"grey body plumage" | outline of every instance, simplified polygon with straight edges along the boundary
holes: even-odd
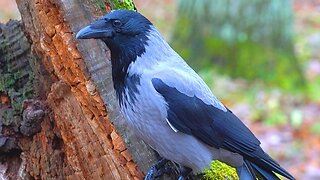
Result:
[[[137,133],[153,148],[162,156],[191,168],[197,172],[201,172],[204,168],[208,166],[214,157],[216,150],[198,140],[194,137],[175,130],[173,126],[171,127],[167,119],[167,106],[163,97],[157,92],[152,83],[152,79],[157,78],[161,79],[170,85],[177,88],[182,92],[192,96],[196,95],[196,90],[207,92],[198,95],[209,104],[216,104],[217,107],[225,109],[223,105],[216,100],[204,83],[192,69],[187,66],[183,60],[174,52],[164,40],[159,38],[160,36],[154,28],[149,35],[147,43],[146,52],[136,59],[136,61],[129,65],[128,72],[128,77],[135,75],[140,76],[140,82],[137,86],[136,99],[133,103],[128,97],[134,92],[130,92],[130,88],[126,88],[122,95],[125,100],[120,104],[122,112],[125,116],[131,127],[135,128]],[[190,85],[182,83],[178,82],[186,82],[191,77],[197,78],[195,82],[189,80]],[[157,52],[156,47],[166,51],[167,53]],[[174,80],[172,77],[179,78]],[[182,86],[177,87],[177,84]],[[203,91],[201,87],[205,88]],[[127,106],[123,104],[128,103]]]
[[[295,179],[261,149],[259,141],[243,123],[213,95],[209,88],[198,75],[165,41],[149,20],[138,13],[124,10],[118,10],[110,13],[83,29],[77,34],[77,38],[90,38],[101,39],[107,44],[111,51],[111,56],[114,87],[117,93],[121,110],[131,128],[148,144],[163,157],[173,161],[182,166],[190,168],[196,173],[202,171],[209,166],[211,161],[217,159],[237,168],[238,173],[241,179],[252,179],[257,176],[267,179],[277,179],[273,172],[278,173],[290,179]]]

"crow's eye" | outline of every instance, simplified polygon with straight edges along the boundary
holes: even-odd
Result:
[[[116,27],[120,27],[122,24],[120,20],[115,20],[113,21],[112,22],[113,26]]]

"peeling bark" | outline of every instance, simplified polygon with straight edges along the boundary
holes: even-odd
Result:
[[[110,55],[108,48],[100,42],[92,40],[75,42],[75,32],[102,14],[90,4],[90,0],[81,2],[74,0],[67,1],[57,0],[16,0],[21,13],[24,30],[31,45],[33,59],[29,64],[37,81],[33,84],[35,93],[32,98],[24,102],[23,111],[21,118],[26,121],[16,124],[20,129],[12,134],[17,137],[14,141],[18,148],[18,152],[14,157],[18,160],[15,167],[16,176],[10,178],[37,179],[141,179],[150,166],[156,160],[156,154],[127,128],[121,115],[112,85]],[[11,165],[0,166],[0,169]]]
[[[0,96],[0,179],[132,179],[142,179],[143,175],[158,158],[155,152],[139,139],[128,129],[120,112],[113,88],[111,73],[110,51],[103,43],[94,40],[76,41],[75,34],[81,28],[88,24],[101,15],[100,11],[92,4],[92,0],[71,0],[67,1],[57,0],[17,0],[23,23],[16,21],[12,24],[12,28],[6,34],[2,33],[7,30],[6,26],[0,24],[0,51],[1,57],[6,57],[0,59],[0,81],[7,73],[9,78],[14,77],[13,81],[3,80],[1,85]],[[164,178],[176,178],[176,174]],[[18,93],[25,95],[17,99]],[[7,118],[2,118],[5,113]]]

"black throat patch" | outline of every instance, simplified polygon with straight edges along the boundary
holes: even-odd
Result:
[[[118,38],[116,44],[114,39],[111,41],[106,39],[104,41],[111,51],[112,75],[113,82],[116,93],[119,100],[119,105],[123,104],[123,101],[128,99],[123,99],[125,90],[127,90],[130,97],[126,97],[134,101],[135,97],[135,93],[139,93],[138,92],[137,86],[140,85],[140,76],[136,74],[130,76],[128,70],[130,64],[135,62],[137,59],[137,57],[141,57],[141,55],[145,53],[147,44],[148,38],[145,33],[133,37],[129,36],[125,37],[125,36]]]
[[[128,76],[125,79],[124,85],[125,85],[121,91],[122,92],[118,92],[116,91],[118,95],[119,104],[120,106],[124,106],[126,109],[130,102],[131,105],[134,105],[137,99],[137,94],[141,94],[140,93],[138,89],[138,86],[140,86],[140,76],[136,74]]]

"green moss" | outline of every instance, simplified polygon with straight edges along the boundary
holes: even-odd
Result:
[[[211,167],[210,169],[206,169],[202,177],[202,179],[207,180],[213,180],[211,179],[220,180],[237,180],[239,179],[236,172],[235,168],[233,168],[224,163],[221,162],[217,160],[212,162]]]
[[[11,126],[17,128],[20,124],[20,123],[22,120],[21,116],[17,114],[17,113],[14,108],[2,109],[0,107],[0,119],[2,124],[6,126]]]
[[[26,39],[22,38],[15,41],[9,42],[11,38],[5,36],[4,34],[0,34],[0,64],[2,65],[0,68],[0,94],[9,97],[10,101],[9,106],[3,106],[0,103],[0,119],[2,124],[9,126],[18,127],[21,120],[22,107],[23,101],[27,99],[31,99],[34,95],[33,82],[35,81],[35,77],[31,68],[29,64],[31,60],[30,56],[21,56],[21,53],[30,53],[30,47]],[[19,51],[14,51],[11,49],[16,45],[11,43],[17,41],[19,41]],[[12,25],[7,25],[10,31],[14,31],[20,27]],[[14,36],[17,37],[22,37],[20,36]]]
[[[9,62],[7,62],[5,66],[2,70],[4,70],[3,74],[0,78],[0,92],[7,94],[10,98],[11,107],[19,114],[22,110],[22,102],[26,99],[32,98],[34,94],[33,93],[33,89],[32,84],[34,80],[34,77],[31,71],[27,72],[26,76],[28,76],[26,82],[21,84],[21,83],[25,78],[22,72],[18,70],[19,71],[11,71],[6,65],[9,65]]]
[[[110,6],[113,10],[123,9],[136,11],[135,4],[134,6],[133,0],[96,0],[96,7],[104,13],[106,13],[106,6]]]

